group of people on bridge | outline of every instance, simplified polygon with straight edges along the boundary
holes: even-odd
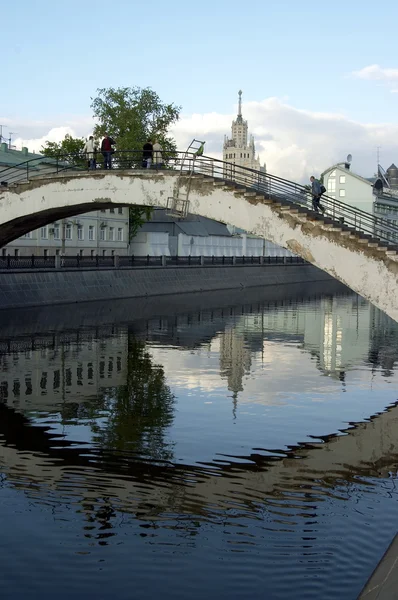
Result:
[[[99,150],[103,157],[103,167],[105,170],[112,169],[112,158],[115,151],[114,147],[116,143],[113,138],[106,133],[101,143],[100,150],[93,136],[91,135],[84,145],[83,152],[87,161],[87,166],[89,170],[97,170],[97,157]],[[157,139],[156,138],[153,144],[151,139],[148,139],[144,146],[143,144],[141,166],[147,169],[154,168],[159,169],[163,166],[162,148]],[[122,154],[119,161],[123,162],[123,156]]]
[[[163,163],[162,148],[157,139],[153,143],[151,139],[148,139],[143,146],[141,164],[142,168],[149,169],[153,168],[158,169],[162,168]],[[101,143],[100,151],[103,156],[103,167],[105,170],[112,169],[112,157],[115,152],[115,141],[106,133]],[[315,212],[325,212],[325,208],[320,202],[321,196],[326,190],[320,182],[313,176],[310,177],[313,208]],[[87,165],[89,170],[95,170],[97,167],[97,154],[99,150],[93,136],[90,136],[86,142],[83,151],[87,160]],[[122,154],[119,161],[123,163],[123,158]]]

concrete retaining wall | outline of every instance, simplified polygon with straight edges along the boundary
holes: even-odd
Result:
[[[219,290],[257,287],[331,280],[329,275],[310,265],[247,265],[223,267],[219,266],[193,267],[181,266],[177,267],[155,268],[75,270],[14,272],[0,274],[0,308],[12,308],[104,300]]]

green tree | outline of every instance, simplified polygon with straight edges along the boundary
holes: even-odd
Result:
[[[52,142],[46,141],[44,145],[41,149],[41,152],[44,156],[56,158],[60,159],[66,163],[82,167],[86,167],[86,161],[82,155],[82,153],[85,143],[84,138],[75,138],[68,134],[66,134],[64,139],[60,142]]]
[[[138,87],[122,87],[120,88],[103,88],[97,90],[97,96],[92,99],[91,107],[97,123],[94,129],[94,136],[100,138],[107,132],[116,142],[116,150],[122,152],[119,156],[115,154],[115,159],[129,167],[141,162],[142,157],[141,153],[143,145],[149,138],[158,140],[166,154],[172,155],[176,149],[176,143],[169,133],[170,127],[178,121],[181,108],[172,103],[169,104],[162,102],[158,94],[149,88],[142,89]],[[133,150],[138,151],[138,153],[127,152]]]
[[[131,241],[137,233],[140,227],[146,222],[150,219],[153,211],[153,207],[143,207],[133,206],[129,208],[129,241]]]
[[[170,127],[178,121],[181,108],[172,103],[168,104],[162,102],[158,94],[149,88],[124,87],[122,88],[103,88],[97,90],[97,96],[92,99],[91,107],[97,123],[94,129],[94,135],[98,140],[107,133],[116,141],[116,153],[114,157],[114,161],[125,168],[140,165],[142,160],[142,146],[149,138],[158,140],[164,152],[163,157],[165,161],[175,155],[176,147],[175,141],[169,134]],[[131,207],[129,213],[129,237],[130,241],[136,234],[140,226],[151,217],[152,209],[146,208]]]

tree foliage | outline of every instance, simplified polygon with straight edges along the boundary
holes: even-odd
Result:
[[[142,150],[143,145],[149,138],[158,140],[164,151],[171,153],[176,150],[175,140],[171,137],[169,131],[170,127],[178,121],[181,108],[172,103],[169,104],[162,102],[158,94],[149,88],[142,89],[138,87],[122,87],[120,88],[103,88],[97,90],[97,96],[92,99],[91,107],[97,123],[94,129],[94,136],[100,138],[107,132],[115,141],[117,151]]]
[[[172,446],[165,439],[166,429],[171,425],[174,415],[174,397],[166,382],[162,366],[153,364],[151,356],[147,351],[143,342],[129,333],[126,377],[125,384],[117,388],[109,389],[103,396],[100,416],[104,417],[104,412],[108,413],[106,424],[97,423],[96,419],[92,421],[91,425],[95,440],[102,448],[114,451],[127,451],[156,460],[171,460],[173,455]],[[96,415],[100,407],[96,406]]]
[[[153,207],[147,207],[131,206],[129,209],[129,241],[131,241],[137,233],[140,227],[151,218],[153,211]]]
[[[162,102],[158,94],[149,88],[129,87],[107,88],[98,89],[96,98],[92,98],[91,106],[96,123],[93,133],[95,139],[100,140],[107,132],[115,141],[117,151],[113,158],[115,165],[130,167],[140,165],[142,160],[142,146],[149,138],[158,140],[164,152],[164,157],[173,156],[176,149],[176,144],[169,132],[170,127],[177,122],[181,108],[173,103],[169,104]],[[88,165],[82,153],[85,142],[84,138],[74,138],[68,133],[60,143],[46,141],[41,152],[48,157],[60,158],[68,156],[67,163],[84,168]],[[131,207],[129,211],[129,241],[133,238],[142,224],[151,218],[152,208]],[[97,158],[99,166],[101,166],[101,153]],[[138,152],[127,152],[134,150]]]
[[[44,145],[41,149],[41,152],[44,156],[64,159],[73,164],[79,166],[85,166],[86,162],[82,156],[82,152],[85,144],[84,138],[75,138],[68,134],[66,134],[64,139],[60,142],[54,142],[46,141]]]

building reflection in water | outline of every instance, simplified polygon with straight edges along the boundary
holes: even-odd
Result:
[[[270,303],[258,303],[136,321],[123,325],[0,339],[0,469],[4,539],[19,543],[17,554],[7,547],[1,557],[4,574],[17,572],[12,589],[22,580],[36,591],[41,584],[37,564],[56,574],[59,564],[81,594],[87,581],[98,581],[97,597],[116,597],[124,565],[125,587],[131,594],[131,584],[142,576],[144,597],[152,580],[161,580],[166,594],[175,579],[180,587],[187,569],[209,573],[209,589],[191,597],[213,597],[212,574],[222,564],[216,578],[223,581],[222,594],[232,597],[262,598],[268,591],[270,597],[290,598],[293,580],[297,598],[339,598],[341,582],[354,598],[390,540],[396,495],[395,479],[398,463],[398,405],[385,403],[379,412],[342,425],[343,419],[325,422],[334,432],[318,437],[320,405],[312,402],[314,390],[348,390],[339,405],[330,402],[332,414],[353,402],[353,388],[364,372],[378,383],[377,395],[387,388],[398,358],[398,325],[354,295]],[[294,398],[289,406],[270,402],[272,384]],[[299,417],[298,406],[304,415],[289,444],[281,439],[290,422]],[[106,579],[99,579],[98,561],[107,560]],[[236,574],[243,575],[244,587],[235,594]],[[252,403],[247,413],[237,411],[238,404]],[[67,584],[64,577],[61,585],[53,585],[49,596]],[[233,396],[233,411],[239,418],[231,419],[229,395]],[[350,548],[358,559],[353,569]],[[270,438],[278,440],[279,445],[266,445]],[[254,407],[253,388],[260,399]],[[166,578],[157,569],[164,563]],[[200,551],[210,556],[206,565]],[[115,564],[115,579],[108,579]],[[225,441],[232,440],[228,455]],[[294,371],[302,365],[304,374]]]
[[[108,521],[115,508],[109,498],[118,498],[119,508],[137,513],[144,519],[169,511],[188,511],[199,515],[228,505],[239,484],[245,491],[240,510],[257,513],[265,494],[281,494],[285,490],[310,489],[315,479],[351,480],[355,474],[385,476],[396,464],[398,457],[391,449],[398,447],[397,407],[393,407],[369,423],[360,423],[347,436],[326,436],[323,443],[299,444],[268,458],[254,452],[235,464],[233,458],[204,466],[186,465],[174,462],[173,441],[168,439],[167,431],[173,421],[175,403],[162,367],[154,362],[145,343],[185,349],[209,348],[215,341],[219,342],[219,375],[233,395],[235,404],[245,387],[245,378],[251,371],[254,356],[264,358],[271,348],[264,343],[270,341],[292,344],[313,356],[321,372],[343,382],[346,371],[364,361],[391,373],[398,357],[398,325],[357,297],[349,295],[320,299],[309,305],[294,301],[273,305],[250,305],[138,322],[130,327],[99,328],[26,339],[0,340],[2,415],[0,437],[0,464],[9,479],[19,486],[31,482],[49,489],[69,490],[72,496],[81,496],[89,518]],[[92,440],[83,454],[73,439],[69,440],[47,426],[29,427],[32,413],[61,413],[61,422],[89,426]],[[71,490],[77,476],[80,484]]]
[[[0,341],[0,398],[13,408],[21,410],[33,410],[42,411],[67,402],[79,403],[98,396],[103,388],[121,386],[126,379],[127,343],[127,328],[99,328],[83,332],[69,332],[64,334],[50,335],[33,338]]]

